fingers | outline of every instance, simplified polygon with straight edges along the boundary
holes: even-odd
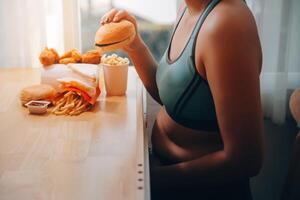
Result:
[[[112,9],[102,17],[100,22],[102,25],[107,23],[114,22],[118,22],[124,19],[129,21],[133,23],[135,26],[136,28],[136,19],[125,10],[122,10]]]
[[[131,15],[125,10],[119,10],[115,15],[113,19],[113,22],[118,22],[124,19],[129,21],[133,23],[134,24],[136,24],[136,22],[135,18]]]
[[[138,32],[137,22],[134,16],[128,13],[127,11],[123,10],[112,9],[102,17],[100,22],[101,24],[102,25],[113,22],[118,22],[122,20],[126,20],[130,22],[134,25],[135,29],[136,36]],[[123,50],[127,51],[131,51],[132,50],[134,46],[132,46],[128,45],[128,46],[123,48]],[[133,43],[133,41],[138,41],[139,37],[135,36],[135,37],[131,43]]]
[[[118,11],[117,9],[112,9],[104,15],[103,16],[100,21],[101,24],[103,25],[103,24],[112,22],[113,19],[115,15]]]
[[[129,15],[127,11],[123,10],[119,10],[115,15],[113,19],[113,22],[117,22],[120,21],[120,20],[125,18],[125,20],[128,16]]]

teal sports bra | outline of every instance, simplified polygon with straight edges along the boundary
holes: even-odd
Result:
[[[198,130],[209,131],[219,131],[215,109],[214,101],[211,92],[208,82],[200,76],[196,68],[195,61],[195,47],[198,33],[206,18],[213,9],[221,0],[212,0],[201,15],[198,20],[186,45],[180,56],[175,61],[170,61],[169,56],[170,46],[175,32],[186,10],[186,7],[177,24],[170,41],[169,46],[159,63],[156,74],[156,81],[160,98],[167,112],[172,119],[178,123],[186,127]]]

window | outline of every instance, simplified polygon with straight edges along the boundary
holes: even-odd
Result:
[[[280,124],[284,122],[289,113],[288,105],[290,93],[296,88],[300,86],[300,57],[298,56],[300,48],[300,15],[298,11],[300,5],[300,1],[296,0],[280,0],[276,1],[270,0],[246,0],[255,17],[259,31],[264,56],[263,61],[263,70],[261,76],[261,93],[265,116],[270,117],[275,122]]]
[[[120,9],[125,9],[136,17],[138,22],[139,32],[153,54],[156,59],[160,58],[167,47],[171,28],[174,21],[176,17],[177,6],[177,2],[173,0],[166,0],[162,1],[156,0],[149,1],[131,0],[80,0],[81,21],[82,41],[82,51],[84,52],[90,49],[94,48],[94,36],[96,32],[99,27],[99,22],[104,13],[108,11],[113,7]],[[154,5],[158,5],[158,1],[160,6],[158,7]],[[122,52],[117,52],[122,55]]]

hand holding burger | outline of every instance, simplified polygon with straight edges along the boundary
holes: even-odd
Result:
[[[102,25],[98,30],[95,37],[95,45],[99,52],[104,53],[109,51],[113,51],[119,49],[121,49],[132,42],[136,35],[134,25],[130,22],[126,20],[123,20],[119,22],[110,22],[112,23]]]
[[[143,42],[137,30],[137,23],[135,17],[129,14],[127,11],[123,10],[112,9],[112,10],[105,14],[102,18],[100,22],[102,25],[97,32],[95,38],[95,46],[100,48],[100,51],[109,51],[118,49],[122,49],[127,53],[135,50],[143,44]],[[101,42],[106,42],[109,41],[108,45]],[[108,46],[101,46],[106,45]]]
[[[102,26],[100,28],[111,23],[119,23],[122,21],[127,21],[134,25],[135,35],[131,41],[123,45],[121,49],[125,51],[130,58],[131,62],[135,68],[144,85],[149,93],[159,102],[160,102],[159,96],[155,79],[156,75],[157,64],[151,52],[146,45],[139,34],[137,28],[137,22],[134,16],[130,15],[127,11],[123,10],[113,9],[107,13],[102,17],[101,22]],[[97,44],[97,34],[95,39],[96,39],[95,43]],[[115,34],[112,31],[111,34]]]

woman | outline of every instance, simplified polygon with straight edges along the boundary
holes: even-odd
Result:
[[[263,155],[263,124],[260,98],[259,79],[262,62],[262,55],[260,43],[254,18],[243,0],[185,0],[185,3],[179,11],[175,28],[168,48],[158,65],[139,35],[136,36],[133,42],[124,48],[130,57],[144,85],[153,98],[162,105],[153,128],[152,138],[154,155],[151,159],[151,181],[152,199],[252,199],[249,187],[249,177],[257,175],[262,165]],[[102,17],[101,24],[125,20],[129,20],[137,27],[135,18],[123,10],[113,9]]]

